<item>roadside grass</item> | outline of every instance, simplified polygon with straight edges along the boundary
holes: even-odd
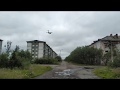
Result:
[[[98,68],[94,70],[94,73],[99,77],[103,79],[119,79],[120,77],[120,68],[114,68],[105,67],[101,68]]]
[[[84,64],[80,64],[72,62],[67,62],[69,63],[80,66],[102,66],[100,65],[92,65]]]
[[[37,76],[41,75],[48,71],[52,70],[53,69],[49,66],[42,66],[38,64],[31,64],[29,68],[27,69],[20,69],[16,68],[11,70],[12,69],[1,68],[0,71],[0,79],[30,79]]]

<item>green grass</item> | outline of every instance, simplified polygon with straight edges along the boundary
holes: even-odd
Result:
[[[67,62],[69,63],[80,66],[101,66],[99,65],[93,65],[85,64],[81,64],[73,62]]]
[[[111,68],[106,67],[102,68],[98,68],[94,70],[94,73],[98,76],[103,79],[116,79],[120,78],[120,68]]]
[[[29,79],[43,74],[48,71],[52,70],[53,69],[49,66],[42,66],[37,64],[34,64],[30,65],[31,66],[27,69],[22,69],[24,70],[20,69],[17,68],[12,70],[11,69],[1,68],[0,71],[0,79]]]

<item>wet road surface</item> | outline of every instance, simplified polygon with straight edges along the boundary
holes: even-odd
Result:
[[[94,69],[100,67],[98,66],[82,66],[74,65],[70,63],[63,61],[62,62],[60,65],[48,65],[50,66],[54,69],[50,71],[45,73],[45,74],[42,75],[34,78],[35,79],[100,79],[100,78],[93,74],[93,71]]]

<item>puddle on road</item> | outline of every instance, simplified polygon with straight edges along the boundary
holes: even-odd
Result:
[[[87,68],[86,70],[83,66],[82,68],[72,69],[66,69],[60,72],[55,72],[54,76],[51,78],[60,78],[73,79],[80,79],[80,77],[76,76],[78,72],[78,71],[82,71],[83,73],[84,69],[86,72]],[[87,72],[89,72],[88,70]],[[84,75],[83,74],[83,76],[84,76]]]
[[[73,70],[69,69],[65,69],[67,70],[63,70],[63,72],[54,72],[58,75],[63,76],[70,76],[73,72]]]
[[[55,72],[54,77],[51,78],[57,78],[58,79],[62,78],[67,79],[78,79],[78,77],[76,77],[76,72],[82,68],[78,68],[80,69],[66,69],[61,72]]]

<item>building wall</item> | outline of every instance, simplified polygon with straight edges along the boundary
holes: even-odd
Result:
[[[93,47],[99,49],[101,48],[102,50],[103,46],[103,45],[101,41],[99,41],[95,43],[90,46],[91,47]]]
[[[48,52],[49,48],[47,44],[44,44],[44,57],[47,58],[48,58]]]
[[[27,49],[31,54],[31,48],[32,50],[31,46],[32,44],[31,43],[27,43]]]
[[[91,47],[97,48],[98,49],[102,49],[103,50],[103,54],[104,54],[110,50],[109,47],[105,47],[105,45],[103,41],[99,41],[95,43],[90,46]]]
[[[54,52],[51,47],[50,49],[50,45],[49,47],[45,42],[36,42],[32,41],[34,42],[27,42],[27,50],[31,53],[33,58],[52,58],[57,56],[55,52],[55,55]]]
[[[120,52],[120,43],[116,45],[116,47]]]
[[[109,47],[105,45],[105,41],[99,41],[95,43],[90,46],[91,47],[93,47],[99,49],[99,48],[103,50],[103,54],[106,54],[109,50],[110,52],[110,47]],[[119,43],[115,45],[118,50],[120,51],[120,43]]]
[[[39,43],[38,52],[38,58],[43,58],[44,52],[43,53],[44,49],[44,43]]]
[[[39,43],[37,42],[33,42],[32,45],[32,53],[35,58],[38,58],[38,54],[39,50],[38,52],[39,47]]]
[[[53,53],[53,57],[54,59],[57,55],[54,51]]]
[[[2,47],[2,41],[0,41],[0,53],[1,55]]]

